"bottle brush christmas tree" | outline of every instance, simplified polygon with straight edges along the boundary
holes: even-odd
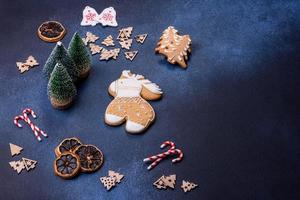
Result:
[[[82,40],[82,39],[76,31],[71,40],[69,45],[68,50],[70,56],[73,60],[80,74],[79,75],[80,78],[86,78],[89,74],[89,72],[91,68],[91,56],[89,51]]]
[[[64,109],[69,107],[72,103],[76,95],[76,88],[71,78],[66,69],[61,63],[57,63],[54,68],[50,76],[47,89],[49,98],[53,107],[59,109]]]
[[[79,75],[79,71],[74,62],[68,53],[66,49],[62,43],[58,41],[55,47],[52,51],[45,64],[43,70],[44,75],[48,78],[50,78],[50,76],[54,68],[59,61],[66,69],[73,81],[74,82],[78,79]]]

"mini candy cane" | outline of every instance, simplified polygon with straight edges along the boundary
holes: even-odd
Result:
[[[177,149],[175,149],[175,143],[174,143],[170,141],[165,141],[161,146],[161,148],[168,146],[172,147],[167,151],[163,153],[158,154],[144,159],[143,161],[146,162],[153,161],[148,167],[147,169],[150,170],[154,168],[160,161],[170,155],[177,155],[178,157],[172,160],[173,163],[181,161],[183,158],[183,152],[181,150]]]
[[[14,124],[20,128],[22,128],[22,126],[19,122],[19,120],[22,120],[28,124],[32,130],[38,141],[40,141],[42,140],[40,136],[40,135],[44,135],[42,136],[47,137],[48,135],[38,127],[32,123],[27,114],[29,114],[33,116],[33,118],[36,118],[36,116],[33,110],[28,108],[27,108],[23,110],[22,115],[16,116],[14,119]]]

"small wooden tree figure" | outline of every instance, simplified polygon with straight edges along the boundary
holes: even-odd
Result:
[[[179,35],[177,30],[173,27],[171,26],[164,30],[164,31],[162,36],[161,36],[156,48],[155,47],[155,52],[163,55],[167,57],[168,62],[172,63],[173,64],[179,64],[182,68],[186,68],[187,66],[188,54],[191,53],[191,40],[189,35],[185,35],[181,36]]]
[[[48,78],[50,78],[50,76],[54,68],[59,61],[63,66],[64,66],[74,82],[78,79],[79,75],[79,72],[75,65],[74,61],[72,60],[63,44],[61,42],[57,42],[56,46],[55,47],[52,51],[45,64],[43,70],[43,74]]]
[[[91,56],[89,51],[82,40],[82,39],[77,32],[73,35],[73,36],[70,42],[68,49],[69,54],[72,59],[75,63],[76,67],[79,72],[79,78],[84,79],[82,78],[86,78],[89,74],[91,67]]]
[[[53,107],[59,109],[65,109],[69,107],[72,103],[76,95],[76,88],[72,81],[72,80],[64,66],[60,63],[57,63],[51,74],[47,89],[48,89],[48,95],[50,100]]]

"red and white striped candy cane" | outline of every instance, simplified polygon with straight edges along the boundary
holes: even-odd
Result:
[[[32,131],[36,131],[41,134],[45,137],[49,136],[48,135],[38,127],[33,124],[29,118],[28,119],[27,113],[31,114],[33,117],[34,118],[36,118],[36,116],[33,110],[28,108],[23,110],[23,115],[25,118],[25,119],[31,127],[32,129],[32,125],[34,126],[34,130]],[[39,135],[38,137],[40,138]]]
[[[40,134],[44,136],[45,137],[49,136],[48,135],[38,127],[32,123],[27,114],[30,114],[34,117],[32,118],[36,118],[36,116],[33,110],[28,108],[25,108],[22,113],[23,115],[16,116],[14,119],[14,124],[20,128],[23,126],[19,123],[19,121],[20,119],[24,121],[29,125],[37,139],[40,141],[42,140],[40,136]]]
[[[144,159],[143,161],[146,162],[153,161],[148,167],[147,169],[149,170],[153,169],[156,165],[158,165],[160,161],[170,155],[177,155],[178,157],[172,160],[173,163],[181,161],[183,158],[183,154],[181,150],[177,149],[175,149],[175,143],[174,143],[170,141],[165,141],[161,146],[161,148],[168,146],[172,147],[167,151],[163,153],[158,154]]]
[[[171,150],[172,152],[172,154],[177,154],[177,158],[173,159],[172,160],[173,163],[178,162],[180,162],[183,158],[183,152],[182,151],[178,149]]]
[[[19,122],[19,120],[24,120],[25,121],[23,116],[21,115],[17,116],[14,118],[14,124],[20,128],[22,128],[22,126]]]
[[[171,141],[165,141],[161,146],[161,148],[163,148],[167,146],[171,146],[170,150],[171,149],[175,149],[175,143]]]

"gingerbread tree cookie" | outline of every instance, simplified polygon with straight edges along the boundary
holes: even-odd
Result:
[[[126,121],[126,131],[133,134],[141,133],[153,122],[155,117],[155,113],[152,107],[146,100],[157,100],[162,96],[162,92],[159,86],[145,78],[144,76],[132,73],[128,70],[124,70],[120,78],[110,84],[109,89],[110,94],[115,97],[114,99],[108,106],[105,113],[105,122],[110,125],[119,125]]]
[[[189,35],[182,35],[184,36],[179,35],[177,30],[173,27],[169,26],[163,33],[155,49],[155,52],[164,55],[170,63],[175,64],[179,64],[182,68],[186,68],[187,66],[188,54],[191,53],[191,40]]]

